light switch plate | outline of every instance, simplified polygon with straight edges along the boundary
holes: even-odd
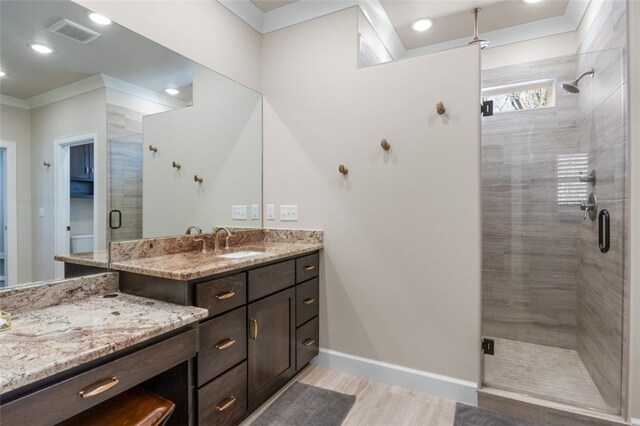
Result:
[[[296,205],[281,205],[280,208],[280,220],[283,221],[298,221],[298,206]]]
[[[233,205],[232,208],[232,219],[235,220],[246,220],[247,218],[247,206],[245,205]]]
[[[251,219],[254,220],[258,220],[260,217],[260,212],[259,205],[257,204],[252,204],[251,207]]]
[[[267,204],[266,207],[266,219],[269,220],[275,220],[275,205],[273,204]]]

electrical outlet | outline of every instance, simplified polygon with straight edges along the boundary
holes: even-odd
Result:
[[[254,220],[258,220],[260,217],[260,212],[259,205],[257,204],[252,204],[251,207],[251,219]]]
[[[245,205],[233,205],[232,208],[232,219],[235,220],[246,220],[247,218],[247,206]]]
[[[269,220],[275,220],[275,205],[273,204],[267,204],[266,207],[266,219]]]
[[[298,206],[296,205],[281,205],[280,208],[280,220],[283,221],[298,221]]]

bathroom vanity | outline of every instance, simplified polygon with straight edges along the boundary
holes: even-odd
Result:
[[[256,409],[285,384],[318,354],[319,340],[319,251],[310,252],[193,279],[176,279],[143,274],[144,270],[138,268],[139,272],[120,272],[120,287],[124,292],[162,300],[182,305],[190,305],[208,309],[210,316],[200,322],[199,349],[196,358],[193,380],[197,388],[194,392],[197,409],[197,424],[203,425],[234,424]],[[156,269],[147,271],[159,276],[163,274]]]
[[[196,350],[184,369],[181,381],[189,384],[189,424],[210,425],[233,425],[245,418],[286,384],[319,353],[319,274],[322,233],[317,231],[287,231],[263,230],[242,232],[233,230],[238,240],[228,251],[202,253],[194,236],[182,236],[114,243],[111,249],[111,262],[105,264],[102,256],[62,256],[57,258],[65,262],[65,270],[72,272],[77,265],[100,269],[108,267],[119,274],[119,290],[133,297],[142,297],[194,309],[204,309],[207,313],[197,325]],[[170,418],[169,424],[184,424],[183,417]],[[211,247],[210,237],[204,236]]]

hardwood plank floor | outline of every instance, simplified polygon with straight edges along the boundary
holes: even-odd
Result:
[[[416,426],[420,425],[439,426],[453,426],[455,411],[455,402],[430,395],[357,377],[311,365],[259,409],[243,422],[241,426],[248,426],[283,392],[295,381],[347,394],[356,395],[356,401],[345,421],[342,426],[359,426],[363,425],[380,426]]]

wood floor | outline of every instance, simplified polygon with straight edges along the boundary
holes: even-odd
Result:
[[[484,357],[485,369],[484,383],[489,386],[575,405],[581,407],[614,412],[614,408],[608,406],[602,397],[576,351],[504,339],[495,339],[495,355]]]
[[[356,401],[342,426],[387,426],[391,425],[398,426],[406,425],[411,426],[425,425],[434,426],[453,426],[456,402],[417,392],[325,369],[312,365],[300,374],[295,381],[347,394],[356,395]],[[250,416],[241,426],[249,426],[286,388],[275,395],[257,411]]]

